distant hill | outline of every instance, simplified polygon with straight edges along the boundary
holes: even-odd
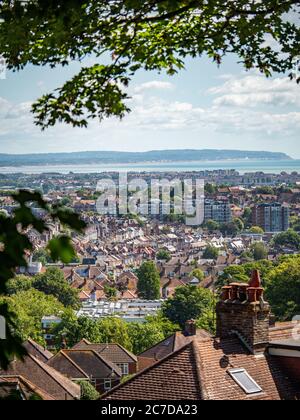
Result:
[[[277,153],[261,151],[216,150],[203,149],[205,150],[167,150],[143,152],[138,153],[134,152],[110,152],[110,151],[63,153],[15,155],[7,154],[0,154],[0,166],[37,166],[51,164],[51,165],[70,164],[117,164],[155,162],[203,161],[240,160],[246,159],[257,160],[292,160],[291,157],[283,153]]]

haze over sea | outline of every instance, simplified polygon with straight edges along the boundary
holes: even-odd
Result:
[[[34,166],[0,167],[0,174],[23,173],[28,174],[51,173],[56,173],[67,174],[71,172],[76,173],[90,173],[113,172],[170,172],[174,171],[181,172],[211,170],[217,170],[221,169],[228,170],[234,169],[242,174],[250,172],[261,172],[277,174],[283,172],[291,173],[296,171],[300,173],[300,160],[228,160],[224,161],[212,161],[190,162],[164,162],[128,164],[108,164],[58,165]]]

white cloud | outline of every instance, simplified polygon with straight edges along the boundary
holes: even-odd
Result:
[[[300,129],[300,98],[300,87],[286,79],[267,79],[255,73],[235,77],[227,75],[219,80],[220,85],[210,89],[208,92],[213,98],[211,105],[201,106],[201,102],[196,105],[188,101],[177,101],[160,98],[158,89],[171,89],[174,85],[156,81],[143,84],[136,88],[129,102],[132,113],[125,117],[121,123],[115,119],[106,120],[100,124],[96,120],[90,122],[88,129],[75,129],[70,126],[60,124],[42,133],[33,123],[33,116],[30,112],[30,102],[24,102],[16,105],[0,97],[0,141],[7,144],[13,139],[11,148],[22,149],[22,144],[30,144],[30,152],[33,146],[39,150],[42,145],[53,151],[58,150],[57,145],[65,150],[100,149],[107,150],[111,148],[114,140],[115,148],[121,149],[120,138],[125,138],[129,141],[139,138],[138,144],[143,143],[144,136],[148,136],[153,143],[153,147],[162,146],[164,138],[172,139],[176,136],[182,138],[182,142],[188,146],[191,137],[201,138],[202,133],[212,133],[219,137],[221,143],[225,134],[230,134],[235,141],[240,138],[242,148],[244,139],[247,135],[259,144],[259,139],[268,139],[272,143],[298,138]]]
[[[281,78],[268,79],[261,75],[252,74],[238,78],[232,77],[219,86],[209,89],[208,93],[217,97],[213,102],[214,105],[218,107],[223,106],[246,107],[255,107],[259,105],[288,106],[300,106],[300,88],[294,81],[290,81],[287,77]]]
[[[172,83],[160,81],[149,81],[151,82],[147,82],[135,87],[134,90],[135,93],[139,93],[147,91],[158,90],[173,90],[175,87]]]

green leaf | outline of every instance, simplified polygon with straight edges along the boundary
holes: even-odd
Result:
[[[49,250],[51,257],[53,261],[60,261],[66,264],[68,264],[72,262],[72,261],[76,256],[75,252],[71,243],[71,241],[69,237],[65,236],[60,236],[49,241],[47,248]]]

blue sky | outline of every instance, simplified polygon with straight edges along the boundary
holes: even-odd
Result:
[[[300,158],[300,87],[286,77],[265,78],[254,71],[246,74],[233,57],[228,57],[220,68],[205,58],[186,61],[186,70],[173,78],[155,73],[139,72],[133,80],[129,90],[131,96],[130,105],[132,113],[121,122],[113,119],[102,122],[92,121],[87,129],[77,129],[64,125],[60,125],[42,132],[34,126],[30,108],[31,103],[42,94],[53,90],[81,69],[79,63],[73,63],[67,68],[51,70],[45,67],[29,67],[18,73],[8,73],[6,80],[0,80],[0,153],[22,153],[61,152],[92,150],[142,151],[155,149],[210,148],[253,150],[264,150],[285,152],[296,158]]]

